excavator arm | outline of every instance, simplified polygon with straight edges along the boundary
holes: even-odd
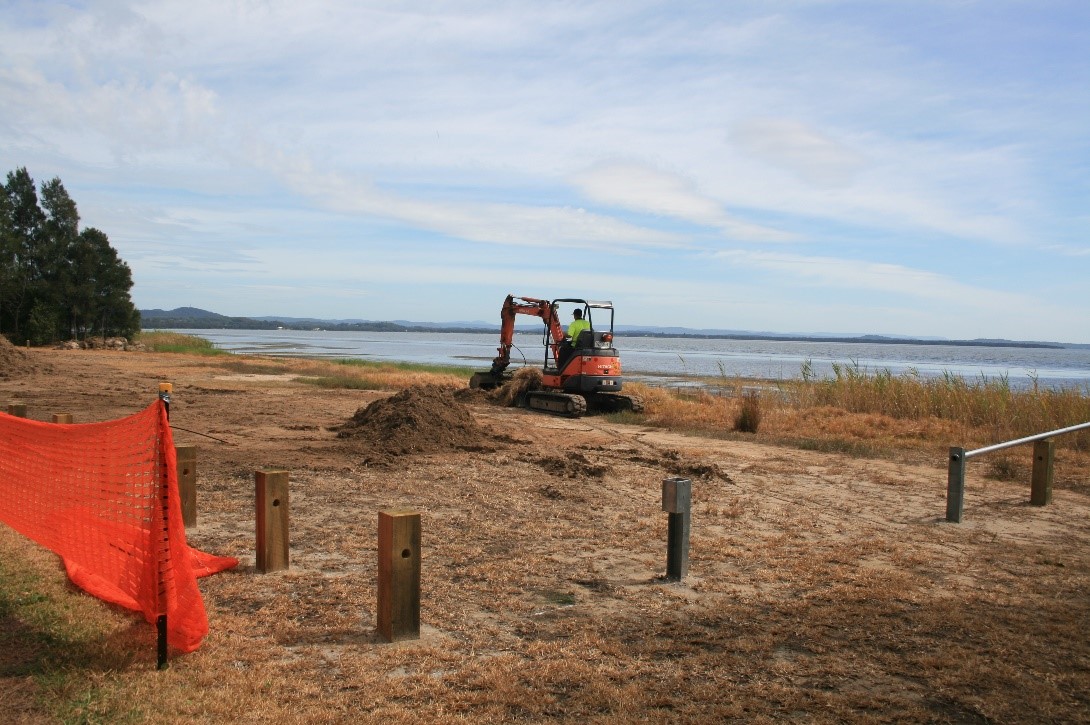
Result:
[[[500,378],[510,363],[510,352],[513,342],[516,316],[522,314],[541,318],[549,331],[554,359],[559,355],[561,345],[565,338],[565,333],[557,317],[556,308],[550,301],[527,297],[518,297],[508,294],[501,309],[501,323],[500,346],[497,350],[498,354],[493,360],[490,373],[494,378]]]

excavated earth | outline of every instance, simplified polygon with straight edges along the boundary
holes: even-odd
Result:
[[[476,421],[468,408],[455,398],[452,390],[434,385],[419,385],[402,391],[359,408],[347,422],[336,428],[338,438],[358,441],[371,452],[365,460],[369,464],[391,466],[397,457],[414,454],[462,450],[482,450],[488,443],[490,433]]]
[[[35,370],[35,365],[26,352],[12,345],[4,336],[0,335],[0,379],[8,379],[25,376]]]
[[[176,443],[198,446],[198,523],[187,532],[191,545],[241,559],[237,569],[200,580],[212,630],[199,651],[176,658],[167,674],[156,673],[149,629],[118,609],[115,638],[133,643],[133,663],[99,675],[99,697],[134,703],[170,722],[513,722],[1090,722],[1090,501],[1085,486],[1057,489],[1049,507],[1028,506],[1028,483],[993,481],[970,465],[963,524],[944,523],[946,461],[869,459],[768,445],[753,437],[701,437],[591,417],[573,420],[496,405],[483,395],[423,385],[397,393],[319,389],[291,374],[220,359],[100,350],[20,350],[0,342],[0,403],[25,402],[33,419],[70,411],[78,423],[119,418],[154,402],[159,381],[174,383],[171,419]],[[422,631],[420,640],[385,645],[376,635],[377,512],[413,508],[422,518]],[[268,468],[289,469],[291,566],[287,572],[261,575],[255,571],[254,471]],[[661,506],[661,481],[674,475],[693,479],[690,572],[681,584],[664,581],[668,519]],[[0,667],[0,702],[16,721],[33,712],[36,682]],[[0,534],[0,556],[35,559],[37,549],[4,527]],[[54,563],[41,576],[64,577]]]

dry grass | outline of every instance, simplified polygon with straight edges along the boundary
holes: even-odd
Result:
[[[86,609],[45,618],[32,632],[38,639],[74,620],[107,638],[106,655],[42,660],[37,673],[3,672],[0,695],[8,719],[18,722],[724,722],[1076,722],[1090,713],[1090,645],[1087,641],[1090,527],[1085,496],[1069,491],[1044,510],[1024,505],[1025,486],[971,476],[968,524],[942,525],[945,447],[993,430],[924,410],[914,417],[803,398],[788,386],[762,396],[762,421],[757,435],[732,431],[742,400],[703,393],[689,396],[633,385],[649,410],[631,426],[613,425],[614,416],[571,421],[479,404],[473,413],[508,439],[487,450],[400,459],[395,470],[375,469],[325,429],[374,394],[301,387],[287,375],[333,376],[339,367],[318,361],[254,360],[209,374],[212,361],[197,359],[175,371],[177,424],[226,436],[237,443],[202,447],[197,547],[244,559],[241,568],[200,581],[213,629],[202,648],[156,673],[150,627],[69,590],[59,594],[86,603]],[[386,646],[374,638],[375,511],[410,504],[425,515],[422,640]],[[271,454],[292,462],[292,569],[263,577],[253,572],[253,469]],[[691,575],[682,586],[662,582],[666,520],[660,509],[659,479],[718,465],[730,475],[694,478]],[[95,403],[113,395],[123,405],[148,390],[167,365],[159,355],[146,371],[77,370],[21,392],[44,411],[81,393],[80,381],[96,381]],[[0,537],[0,560],[26,560],[31,575],[0,569],[17,584],[41,579],[49,596],[66,588],[55,561]],[[426,380],[464,388],[466,378],[393,370],[377,380],[388,390]],[[32,650],[13,625],[30,615],[11,615],[4,650]],[[1057,454],[1058,477],[1086,452],[1073,446]],[[92,646],[60,633],[54,656]],[[874,460],[801,452],[788,446],[894,458]],[[286,376],[283,381],[219,379],[220,373]],[[677,431],[701,432],[728,439],[675,435]]]
[[[1056,390],[1033,386],[1025,390],[1012,388],[1006,378],[970,380],[950,374],[937,378],[925,378],[911,374],[894,376],[887,370],[872,372],[853,366],[834,365],[834,377],[822,380],[804,379],[790,385],[797,407],[831,406],[853,413],[878,414],[901,420],[920,420],[935,418],[959,423],[976,440],[995,442],[1014,439],[1090,421],[1090,392],[1072,387]],[[1060,438],[1060,446],[1090,449],[1090,430]]]
[[[857,368],[838,366],[836,376],[826,380],[802,379],[765,385],[760,396],[760,441],[867,457],[893,457],[908,460],[943,460],[950,446],[981,447],[1090,421],[1090,394],[1074,388],[1055,390],[1042,388],[1012,389],[1005,380],[968,381],[952,376],[929,380],[912,375],[896,377],[884,372],[868,373]],[[715,395],[705,391],[686,393],[631,384],[645,399],[644,424],[726,438],[740,429],[738,422],[747,415],[746,410],[758,380],[717,380],[719,391],[740,391],[742,395]],[[1090,489],[1090,429],[1056,437],[1058,485]],[[1025,477],[1030,455],[1029,448],[1015,448],[987,462],[992,476],[1005,481]]]
[[[492,392],[489,397],[494,401],[505,406],[513,406],[527,392],[540,389],[543,375],[539,369],[532,367],[522,367],[515,371],[510,380]]]

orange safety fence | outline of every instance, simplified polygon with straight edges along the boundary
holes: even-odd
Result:
[[[238,559],[209,555],[187,546],[177,480],[176,455],[164,401],[158,400],[140,413],[114,421],[82,424],[57,424],[34,421],[0,413],[0,521],[61,556],[71,581],[95,597],[141,612],[153,624],[161,614],[167,616],[167,644],[184,653],[195,650],[208,630],[206,611],[195,579],[236,566]]]

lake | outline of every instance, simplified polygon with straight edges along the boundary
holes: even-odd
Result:
[[[935,344],[883,344],[812,341],[740,340],[623,336],[618,333],[616,341],[626,377],[660,385],[693,385],[693,376],[722,376],[777,380],[798,378],[805,362],[818,377],[832,376],[832,364],[854,365],[871,372],[887,369],[896,376],[914,371],[922,377],[938,377],[948,373],[971,379],[1007,377],[1012,387],[1028,387],[1035,381],[1048,388],[1077,387],[1090,395],[1090,349],[1063,348],[982,347]],[[339,359],[347,358],[457,365],[487,369],[498,345],[498,333],[388,332],[343,332],[329,331],[196,329],[175,331],[207,338],[218,348],[240,354],[311,357]],[[517,333],[511,363],[539,365],[545,360],[541,333]]]

